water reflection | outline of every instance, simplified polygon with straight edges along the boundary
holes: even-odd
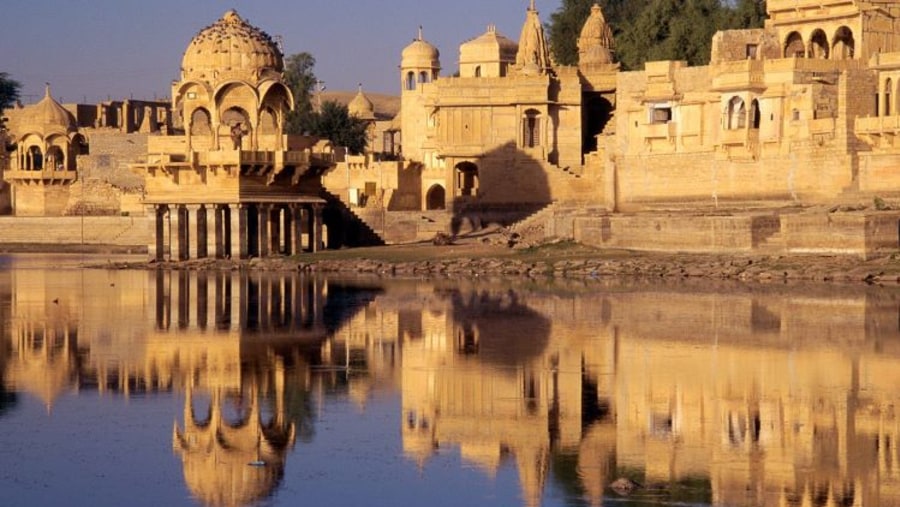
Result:
[[[291,474],[290,462],[303,459],[300,447],[321,440],[338,447],[341,438],[316,425],[324,400],[346,398],[363,414],[386,401],[378,393],[398,393],[399,402],[387,433],[399,437],[396,451],[406,466],[428,476],[434,462],[452,454],[484,477],[495,478],[514,470],[517,490],[489,503],[600,505],[619,496],[609,485],[623,476],[643,485],[627,498],[635,504],[676,502],[713,505],[852,506],[900,504],[896,405],[900,384],[900,291],[870,287],[823,287],[775,288],[594,285],[535,290],[469,282],[353,281],[234,272],[0,271],[0,319],[4,323],[0,354],[0,424],[21,408],[23,395],[38,398],[50,414],[61,397],[99,394],[133,399],[175,394],[180,400],[171,415],[172,445],[186,488],[197,502],[208,505],[251,505],[261,500],[285,505],[311,496],[315,485]]]

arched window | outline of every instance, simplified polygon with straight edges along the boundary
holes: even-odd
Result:
[[[423,71],[419,73],[419,83],[428,83],[429,81],[429,76],[427,72]]]
[[[199,108],[194,110],[191,116],[191,120],[190,131],[191,135],[211,135],[211,120],[209,112],[203,108]]]
[[[756,98],[751,102],[750,115],[751,129],[760,129],[760,109],[759,102]]]
[[[530,109],[525,112],[522,125],[523,129],[523,137],[522,146],[528,148],[532,148],[541,145],[540,134],[540,121],[541,117],[540,112],[534,109]]]
[[[267,135],[276,134],[278,130],[277,127],[276,113],[272,109],[267,107],[262,110],[260,114],[260,120],[259,133]]]
[[[883,116],[890,116],[892,113],[892,81],[889,77],[885,83],[884,93],[883,110]]]
[[[475,77],[481,77],[482,74],[481,70],[481,66],[477,66],[475,67],[475,71],[474,73]]]
[[[438,184],[434,184],[428,191],[426,195],[426,210],[443,210],[446,206],[446,193],[444,187]]]
[[[813,32],[810,40],[809,53],[809,58],[826,59],[829,57],[829,46],[827,36],[823,30],[818,29]]]
[[[416,82],[415,73],[411,71],[407,73],[406,80],[406,90],[415,90],[416,88]]]
[[[59,146],[52,146],[48,149],[46,159],[48,168],[54,170],[62,171],[66,169],[65,163],[66,163],[65,155]]]
[[[845,26],[841,26],[835,33],[832,46],[832,58],[840,60],[843,59],[850,59],[854,58],[855,48],[855,43],[852,30]]]
[[[726,129],[732,130],[744,128],[746,125],[746,111],[744,101],[739,97],[736,96],[731,98],[727,106]]]
[[[784,46],[784,58],[801,58],[805,57],[805,46],[801,35],[797,32],[791,32],[786,38]]]
[[[32,170],[43,170],[43,154],[38,146],[32,146],[28,148],[27,157],[27,169]]]

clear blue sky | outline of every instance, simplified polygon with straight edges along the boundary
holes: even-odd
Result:
[[[10,0],[3,7],[0,28],[0,70],[22,83],[23,102],[31,102],[42,97],[45,81],[51,83],[54,96],[64,102],[95,102],[108,99],[168,97],[172,80],[178,78],[182,55],[192,37],[232,7],[252,24],[273,35],[283,37],[285,54],[309,51],[317,60],[315,72],[330,90],[354,90],[360,81],[367,91],[397,94],[400,80],[398,68],[401,50],[415,37],[418,25],[423,25],[425,38],[440,49],[443,74],[452,74],[457,68],[459,43],[483,33],[490,22],[503,34],[517,41],[529,0],[100,0]],[[560,0],[536,0],[543,22],[560,7]]]

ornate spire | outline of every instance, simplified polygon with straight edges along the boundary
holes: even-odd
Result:
[[[523,26],[519,42],[519,48],[516,58],[516,67],[524,74],[530,75],[543,74],[551,68],[551,60],[542,25],[534,0],[531,0],[530,6],[526,14],[526,19]]]
[[[602,13],[601,7],[595,3],[592,8],[591,13],[584,25],[577,43],[579,54],[579,65],[586,65],[609,64],[614,63],[614,41],[613,34]]]

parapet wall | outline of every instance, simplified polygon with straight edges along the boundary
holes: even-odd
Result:
[[[53,246],[66,247],[82,245],[101,246],[105,245],[132,248],[136,251],[145,251],[150,241],[150,222],[146,217],[119,216],[109,217],[0,217],[0,244],[47,245],[50,251]]]
[[[898,252],[900,248],[900,212],[894,211],[863,213],[830,213],[824,211],[784,214],[752,214],[728,216],[706,216],[663,214],[614,215],[597,217],[573,217],[573,236],[576,241],[595,247],[628,249],[644,251],[720,254],[808,254],[856,256],[865,259]]]

